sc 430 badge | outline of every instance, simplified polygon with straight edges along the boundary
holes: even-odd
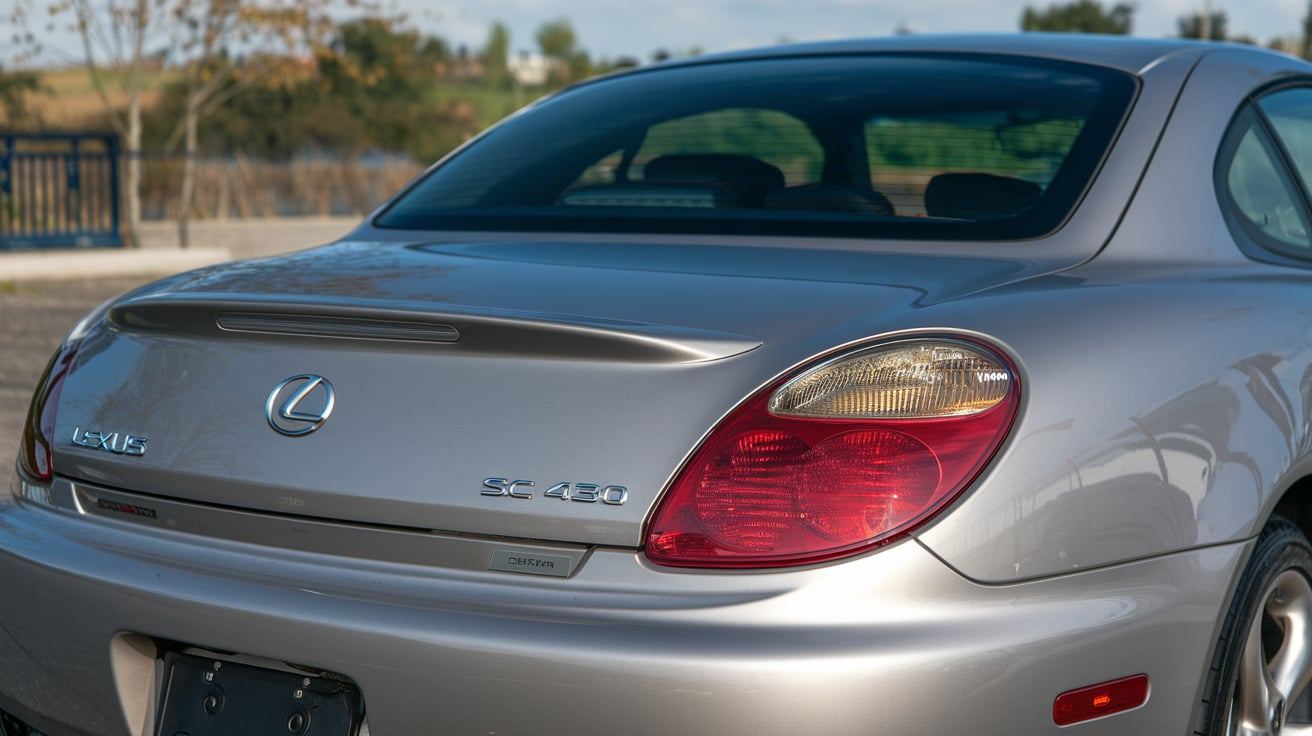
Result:
[[[629,491],[624,486],[566,482],[559,482],[543,492],[543,497],[587,503],[599,503],[618,506],[626,503]],[[536,482],[529,480],[512,480],[505,478],[485,478],[480,495],[491,496],[505,496],[522,499],[530,499],[534,496],[532,489],[536,487]]]
[[[72,444],[79,446],[120,455],[141,456],[145,455],[148,438],[144,437],[118,433],[119,432],[108,433],[101,431],[85,431],[75,426],[71,440]]]

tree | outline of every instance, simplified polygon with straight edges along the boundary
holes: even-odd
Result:
[[[576,38],[569,21],[564,18],[543,23],[535,34],[535,38],[543,55],[550,58],[564,58],[575,52]]]
[[[437,102],[436,70],[446,66],[446,43],[438,39],[423,36],[414,29],[399,28],[396,22],[386,19],[366,18],[342,25],[332,44],[333,55],[321,58],[319,67],[329,94],[369,130],[368,141],[372,146],[388,151],[405,151],[422,159],[428,159],[453,147],[451,126],[443,125],[445,112]]]
[[[1180,38],[1219,41],[1227,40],[1227,14],[1223,11],[1215,11],[1210,14],[1210,23],[1205,23],[1206,17],[1203,13],[1195,12],[1179,17],[1177,21]]]
[[[407,154],[416,160],[432,160],[464,141],[485,124],[466,95],[450,94],[441,82],[445,73],[459,75],[463,71],[451,68],[448,43],[439,38],[427,36],[392,19],[366,18],[341,24],[335,32],[312,49],[313,54],[252,54],[232,60],[233,74],[241,83],[232,98],[201,119],[198,132],[202,151],[224,154],[238,151],[251,156],[284,160],[306,153],[328,152],[335,158],[349,158],[366,153]],[[169,136],[173,121],[181,118],[188,90],[181,82],[168,86],[146,119],[148,139],[162,140]]]
[[[482,55],[485,78],[494,85],[503,87],[508,85],[511,81],[508,69],[508,61],[510,50],[510,34],[508,29],[502,22],[495,22],[490,29],[489,36]]]
[[[1299,55],[1305,59],[1312,59],[1312,2],[1310,2],[1308,12],[1305,16],[1302,23],[1302,36],[1299,51]]]
[[[0,67],[0,125],[11,129],[20,127],[28,123],[31,113],[27,104],[27,96],[40,91],[41,87],[37,74],[23,71],[6,71]]]
[[[67,0],[63,2],[48,4],[47,10],[51,16],[69,15],[82,47],[81,64],[86,70],[114,129],[123,140],[125,223],[129,248],[140,247],[141,202],[140,198],[142,114],[141,102],[148,50],[154,50],[168,17],[158,1],[147,0],[101,3],[94,0]],[[111,89],[126,94],[126,106],[121,112],[110,99]]]
[[[271,48],[290,51],[304,45],[319,44],[336,25],[328,14],[328,0],[294,0],[289,4],[252,0],[173,0],[171,45],[184,79],[185,93],[182,116],[168,142],[171,148],[180,134],[184,140],[184,166],[179,198],[178,231],[180,248],[189,246],[189,221],[194,199],[198,145],[198,127],[200,119],[228,101],[241,89],[245,81],[230,61],[230,47],[235,44],[260,46],[266,50],[258,59],[279,62],[276,69],[264,72],[267,79],[277,78],[287,73],[288,56],[266,53]]]
[[[284,160],[306,151],[323,150],[348,154],[371,146],[369,121],[360,121],[335,97],[335,93],[313,63],[302,56],[293,57],[258,54],[233,60],[234,72],[241,82],[237,92],[227,102],[198,119],[198,155],[208,153],[225,155],[237,152],[260,158]],[[186,85],[181,80],[166,87],[154,108],[146,116],[146,139],[163,143],[176,133],[176,122],[184,115],[187,93]]]
[[[113,128],[123,141],[124,220],[129,247],[139,247],[141,212],[142,94],[148,72],[154,72],[158,60],[167,60],[180,70],[189,90],[178,130],[187,138],[188,159],[196,153],[195,130],[198,119],[226,99],[225,86],[231,81],[226,60],[233,41],[251,41],[257,27],[273,38],[293,39],[292,44],[302,43],[310,32],[332,26],[327,6],[336,0],[17,0],[19,9],[11,15],[25,27],[34,15],[28,10],[41,6],[49,18],[64,19],[80,41],[81,53],[76,62],[85,68]],[[182,222],[179,230],[184,243],[191,186],[185,182],[189,175],[194,182],[194,168],[184,173]],[[127,102],[121,109],[112,97],[124,95]],[[357,5],[359,0],[339,0],[347,6]],[[29,28],[26,38],[35,39]]]
[[[1106,10],[1097,0],[1078,0],[1065,4],[1052,4],[1042,11],[1026,6],[1021,19],[1021,31],[1076,32],[1121,35],[1128,35],[1132,29],[1133,14],[1135,9],[1133,4],[1119,3]]]
[[[535,36],[542,54],[553,62],[553,75],[558,83],[567,83],[587,75],[590,71],[590,62],[586,53],[578,48],[575,34],[568,20],[563,18],[543,23],[539,28]]]
[[[350,157],[369,151],[408,154],[419,160],[430,160],[447,152],[478,130],[473,108],[467,101],[443,99],[440,78],[450,66],[449,45],[443,40],[403,26],[399,19],[368,17],[340,24],[335,33],[315,49],[315,64],[294,74],[277,75],[268,81],[288,80],[286,85],[253,84],[232,102],[235,114],[218,119],[226,142],[263,156],[287,157],[309,150],[328,150],[339,156]],[[275,110],[275,126],[264,121]]]
[[[244,30],[246,18],[240,0],[197,0],[180,3],[173,8],[178,30],[175,40],[187,57],[183,65],[186,89],[184,111],[178,127],[184,138],[184,165],[179,197],[178,234],[180,248],[189,247],[189,220],[194,197],[196,175],[197,129],[201,117],[231,97],[237,89],[231,67],[226,57],[220,54],[232,36]]]

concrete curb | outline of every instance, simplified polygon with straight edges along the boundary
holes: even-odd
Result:
[[[194,248],[185,250],[153,249],[146,250],[90,249],[12,253],[0,253],[0,282],[79,279],[121,276],[168,275],[233,260],[227,248]]]

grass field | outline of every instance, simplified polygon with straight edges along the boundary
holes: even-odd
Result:
[[[103,102],[94,85],[90,74],[85,68],[72,67],[40,71],[40,91],[29,98],[29,103],[38,120],[48,129],[108,128],[109,124]],[[143,108],[150,108],[159,98],[161,88],[174,78],[177,73],[151,70],[143,76]],[[119,108],[127,104],[127,94],[107,71],[105,79],[106,93],[112,105]]]

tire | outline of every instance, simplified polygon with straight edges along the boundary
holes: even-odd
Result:
[[[1199,721],[1194,731],[1197,736],[1256,736],[1260,734],[1312,735],[1312,723],[1302,723],[1306,718],[1289,718],[1290,711],[1312,679],[1312,547],[1297,526],[1280,517],[1272,517],[1260,534],[1238,584],[1220,633],[1204,692]]]

